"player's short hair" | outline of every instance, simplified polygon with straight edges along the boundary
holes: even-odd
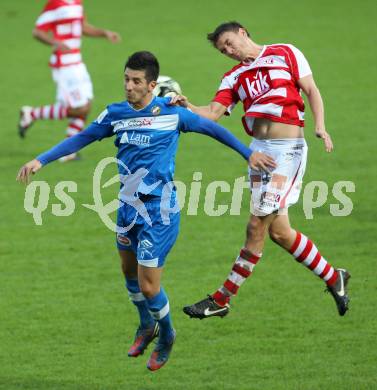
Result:
[[[147,51],[140,51],[136,52],[130,56],[125,64],[124,70],[128,68],[135,70],[145,70],[145,76],[148,83],[152,81],[156,81],[159,75],[159,63],[157,59],[151,52]]]
[[[246,28],[242,26],[239,22],[235,21],[231,21],[229,22],[220,24],[212,33],[208,33],[207,36],[208,41],[210,41],[213,45],[215,48],[219,38],[224,32],[228,32],[231,31],[237,33],[241,27],[243,29],[246,31],[248,37],[250,37],[250,35]]]

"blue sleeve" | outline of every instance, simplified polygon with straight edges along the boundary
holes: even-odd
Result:
[[[180,130],[184,132],[195,132],[199,133],[204,134],[213,138],[236,151],[240,154],[247,160],[250,156],[253,151],[241,142],[230,132],[225,128],[214,122],[208,119],[193,113],[188,110],[183,109],[179,112],[181,121],[180,122]]]
[[[59,158],[64,156],[78,151],[94,141],[103,139],[112,135],[112,126],[105,124],[101,124],[97,122],[93,122],[92,124],[88,126],[85,130],[79,133],[72,137],[66,139],[49,150],[43,153],[35,158],[40,161],[43,166]]]

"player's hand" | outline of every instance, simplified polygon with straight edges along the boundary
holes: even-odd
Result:
[[[275,160],[271,157],[261,152],[253,152],[249,158],[249,165],[253,170],[260,171],[270,172],[277,167]]]
[[[60,41],[54,41],[52,45],[54,49],[55,50],[64,52],[65,51],[71,50],[69,46],[68,46],[64,43]]]
[[[183,95],[177,95],[173,97],[172,97],[169,104],[172,105],[181,106],[187,108],[189,102],[187,97]]]
[[[331,152],[334,148],[332,140],[330,136],[325,129],[317,129],[315,132],[316,136],[324,141],[324,144],[326,152]]]
[[[121,35],[116,32],[115,32],[109,30],[105,30],[104,34],[105,34],[106,39],[113,43],[117,43],[121,42]]]
[[[16,178],[16,180],[22,183],[28,184],[29,183],[30,175],[35,173],[42,168],[42,163],[38,160],[35,159],[30,161],[21,167]]]

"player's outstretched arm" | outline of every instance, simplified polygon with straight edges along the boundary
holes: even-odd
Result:
[[[217,102],[212,102],[206,106],[195,106],[191,103],[189,101],[187,97],[183,95],[177,95],[171,98],[170,105],[178,105],[183,107],[188,108],[193,112],[205,118],[215,121],[219,120],[223,116],[226,111],[226,107],[221,104]]]
[[[94,37],[101,37],[105,38],[111,42],[113,43],[117,43],[121,42],[121,37],[119,33],[109,30],[96,27],[88,23],[87,20],[84,20],[83,25],[83,33],[85,36]]]
[[[40,170],[43,166],[64,156],[78,151],[94,141],[99,140],[110,135],[108,128],[99,125],[93,122],[88,128],[74,136],[66,139],[49,150],[41,154],[21,167],[16,178],[16,179],[22,183],[28,183],[30,176]]]
[[[302,78],[298,82],[298,84],[308,98],[309,103],[311,110],[313,114],[315,125],[315,133],[317,137],[322,139],[324,143],[325,149],[327,152],[331,152],[334,149],[332,140],[325,127],[324,112],[324,107],[322,98],[319,90],[311,74]]]
[[[201,133],[209,136],[228,146],[239,153],[248,161],[252,169],[259,170],[269,171],[277,167],[273,158],[261,152],[251,150],[236,138],[233,134],[223,127],[216,123],[200,116],[195,126],[195,130],[192,131]]]

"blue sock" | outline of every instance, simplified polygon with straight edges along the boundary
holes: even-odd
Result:
[[[126,286],[130,299],[137,308],[139,313],[141,328],[148,328],[152,326],[155,322],[149,311],[148,305],[146,300],[144,296],[141,292],[137,279],[126,279]]]
[[[173,330],[172,325],[169,308],[169,303],[168,298],[163,288],[161,286],[160,292],[153,297],[146,299],[148,304],[149,309],[151,314],[156,321],[158,321],[160,328],[160,340],[164,342],[170,342],[173,336]]]

